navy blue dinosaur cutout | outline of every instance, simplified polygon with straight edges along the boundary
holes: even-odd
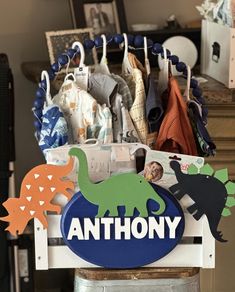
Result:
[[[231,213],[227,207],[235,206],[235,198],[230,195],[235,195],[235,184],[228,180],[228,173],[227,169],[218,170],[214,173],[213,168],[208,164],[202,167],[199,172],[196,166],[192,164],[189,168],[187,174],[182,172],[178,161],[174,160],[170,162],[170,167],[174,170],[178,183],[170,187],[170,190],[179,201],[186,194],[195,202],[186,209],[190,212],[197,221],[201,218],[204,213],[207,217],[211,232],[215,239],[221,242],[226,242],[221,232],[217,230],[222,215],[223,216],[229,216]]]

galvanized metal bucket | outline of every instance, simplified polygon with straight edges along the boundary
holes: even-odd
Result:
[[[119,292],[123,291],[128,292],[185,292],[200,292],[200,288],[199,273],[191,277],[184,278],[154,279],[134,280],[136,279],[130,280],[90,280],[84,279],[76,275],[75,278],[74,292]]]

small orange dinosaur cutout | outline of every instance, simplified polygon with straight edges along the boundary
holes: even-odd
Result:
[[[52,203],[53,198],[59,193],[65,195],[70,201],[71,197],[71,193],[67,189],[74,191],[74,182],[64,178],[72,171],[74,163],[74,159],[70,157],[69,163],[64,166],[60,166],[45,164],[37,166],[28,172],[22,181],[19,198],[11,198],[4,202],[3,205],[9,213],[6,217],[1,217],[0,220],[9,222],[9,225],[6,229],[13,235],[22,234],[29,221],[33,218],[37,218],[42,223],[44,228],[47,228],[48,224],[45,215],[45,211],[53,211],[60,215],[61,207]]]

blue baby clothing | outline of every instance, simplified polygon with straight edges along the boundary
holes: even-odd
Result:
[[[51,148],[56,148],[60,146],[65,145],[68,141],[68,131],[67,124],[65,120],[62,112],[58,106],[56,105],[48,105],[50,106],[46,106],[43,110],[41,131],[39,137],[39,145],[42,151],[44,152],[44,150]]]

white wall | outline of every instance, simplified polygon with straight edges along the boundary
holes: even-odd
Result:
[[[10,65],[14,73],[15,87],[15,120],[16,142],[16,153],[17,157],[16,164],[16,174],[17,188],[19,191],[19,184],[25,174],[34,166],[42,162],[43,158],[35,140],[33,134],[33,118],[31,110],[36,88],[36,85],[27,80],[23,75],[21,69],[21,63],[27,61],[44,60],[48,60],[48,55],[44,33],[45,31],[65,29],[71,29],[72,25],[69,8],[69,1],[65,0],[0,0],[0,51],[8,54]]]

